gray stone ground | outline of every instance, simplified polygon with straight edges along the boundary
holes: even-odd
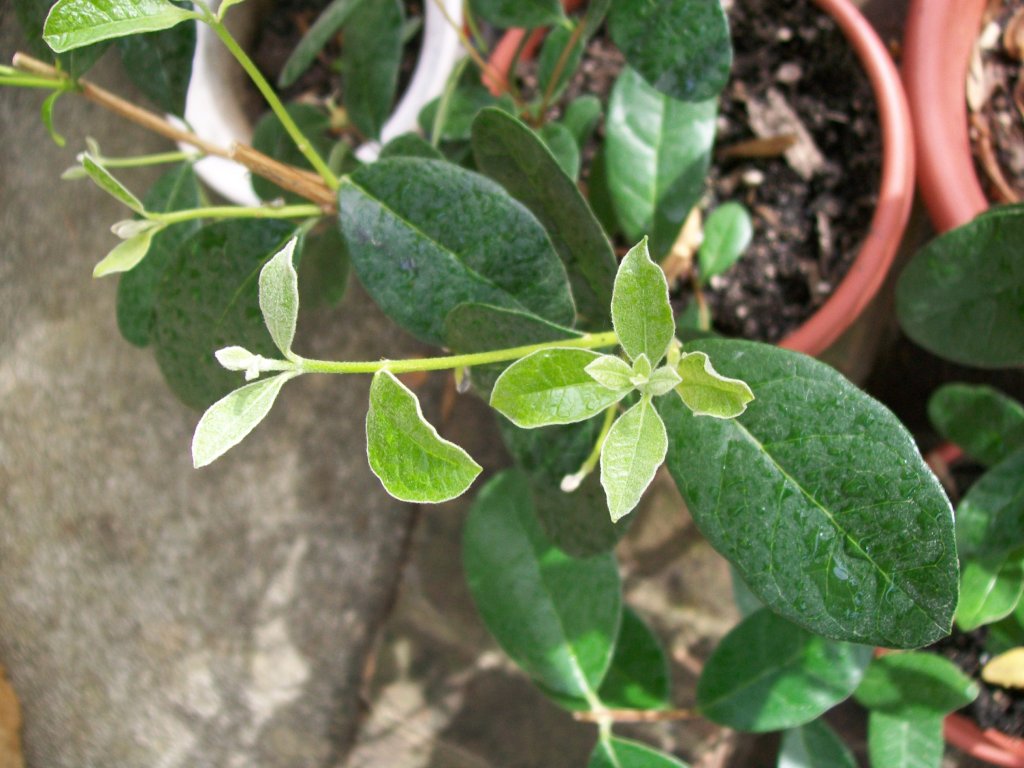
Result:
[[[56,115],[69,149],[57,150],[38,122],[39,94],[0,90],[0,656],[23,704],[25,761],[29,768],[177,768],[272,766],[332,768],[517,768],[583,766],[594,741],[593,727],[575,723],[531,687],[499,653],[475,614],[459,569],[458,542],[465,502],[417,510],[388,499],[366,467],[362,427],[367,382],[316,378],[290,383],[274,413],[252,438],[208,470],[193,471],[187,449],[197,417],[169,395],[150,353],[122,342],[114,320],[114,281],[91,281],[91,267],[114,243],[106,228],[125,211],[86,183],[57,180],[89,132],[112,155],[157,150],[163,144],[74,97],[63,98]],[[728,598],[727,568],[685,517],[671,484],[661,479],[619,551],[630,603],[651,622],[671,653],[676,706],[689,706],[702,659],[737,617]],[[341,311],[315,314],[301,349],[318,356],[360,358],[415,349],[394,333],[361,293],[354,290]],[[625,729],[700,766],[764,765],[769,745],[695,721]],[[463,399],[443,428],[491,470],[502,460],[482,405]],[[9,3],[0,3],[0,55],[6,60],[19,42]],[[436,377],[424,386],[427,409],[438,418],[444,382]],[[117,91],[131,92],[109,61],[95,77]],[[901,4],[872,2],[884,15]],[[135,174],[139,190],[149,178]]]

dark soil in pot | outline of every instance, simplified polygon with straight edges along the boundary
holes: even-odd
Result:
[[[721,98],[716,155],[709,178],[708,208],[733,199],[743,203],[752,213],[755,231],[751,247],[731,271],[713,279],[707,297],[718,333],[777,343],[818,309],[846,274],[867,231],[876,202],[881,170],[881,141],[875,102],[870,83],[836,23],[808,0],[735,0],[729,12],[735,55],[732,78]],[[589,92],[605,101],[624,60],[612,43],[600,34],[590,42],[582,64],[561,101],[547,115],[557,119],[563,103]],[[537,89],[531,63],[522,64],[520,70],[524,96]],[[780,148],[793,140],[792,123],[805,132],[784,156]],[[681,289],[674,298],[678,309],[690,299],[689,290]],[[596,143],[583,151],[584,170],[596,151]]]
[[[1002,0],[986,16],[968,76],[967,93],[972,151],[978,176],[989,199],[996,204],[1019,201],[1024,198],[1024,80],[1021,76],[1021,66],[1024,59],[1024,0]]]

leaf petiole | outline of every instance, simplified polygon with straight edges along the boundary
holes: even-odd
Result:
[[[242,207],[236,206],[215,206],[190,209],[165,213],[147,212],[147,218],[165,224],[174,224],[201,219],[275,219],[298,218],[319,218],[323,213],[322,207],[314,204],[297,204],[276,207],[272,206]]]
[[[615,403],[606,409],[604,419],[601,430],[590,453],[577,472],[566,476],[561,480],[560,489],[566,493],[570,493],[576,490],[582,482],[597,466],[605,440],[611,428],[617,414],[619,404]]]

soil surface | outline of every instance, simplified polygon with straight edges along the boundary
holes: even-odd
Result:
[[[1024,104],[1024,82],[1021,78],[1021,65],[1024,58],[1024,0],[1000,0],[992,3],[976,45],[968,76],[967,94],[970,117],[970,134],[977,173],[990,200],[994,203],[1016,202],[1024,198],[1024,120],[1021,115]]]

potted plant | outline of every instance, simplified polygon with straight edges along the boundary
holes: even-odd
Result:
[[[203,206],[189,163],[178,166],[142,200],[118,178],[124,162],[85,151],[80,171],[135,214],[113,228],[123,242],[97,264],[95,276],[119,274],[132,340],[151,344],[169,386],[185,403],[203,411],[191,446],[194,464],[204,467],[251,434],[291,379],[307,375],[372,375],[365,428],[368,463],[388,492],[402,500],[434,504],[463,494],[480,474],[480,465],[427,422],[414,392],[397,377],[412,372],[447,371],[476,388],[502,417],[502,430],[518,466],[488,479],[473,505],[463,541],[464,568],[484,621],[508,653],[551,699],[598,726],[591,766],[674,766],[678,760],[615,735],[617,723],[665,711],[664,655],[642,621],[625,610],[612,547],[658,468],[665,462],[703,533],[771,612],[843,660],[841,689],[860,676],[861,655],[850,643],[916,648],[948,633],[956,601],[957,575],[952,510],[909,435],[890,412],[821,361],[769,345],[721,338],[679,342],[666,279],[643,237],[620,262],[575,181],[541,135],[498,106],[474,112],[467,139],[456,124],[458,77],[425,118],[428,139],[403,135],[384,147],[381,160],[344,172],[331,167],[259,73],[246,66],[311,172],[247,146],[220,147],[67,72],[22,55],[0,71],[0,84],[51,91],[44,113],[52,128],[52,101],[71,90],[204,153],[226,155],[305,201],[251,206]],[[664,8],[618,0],[627,58],[678,97],[708,99],[723,82],[729,30],[718,4],[675,0]],[[341,361],[309,359],[294,348],[299,305],[329,290],[347,260],[367,291],[401,329],[452,354],[402,360]],[[143,32],[163,32],[196,22],[208,25],[242,66],[248,59],[224,23],[233,5],[184,7],[163,1],[58,0],[43,29],[43,38],[61,54]],[[601,16],[596,3],[574,26],[585,29]],[[682,14],[692,25],[664,25],[660,13]],[[316,241],[313,234],[322,219],[331,225]],[[299,271],[313,275],[303,291]],[[449,160],[473,163],[483,174]],[[764,637],[762,657],[774,646]]]

